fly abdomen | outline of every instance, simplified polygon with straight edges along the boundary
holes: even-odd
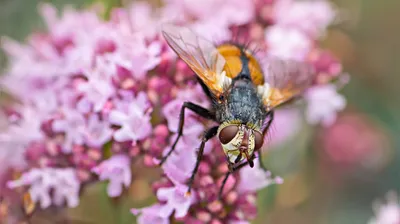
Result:
[[[240,56],[240,60],[242,64],[242,69],[238,75],[234,78],[234,80],[238,80],[243,79],[252,80],[250,71],[249,66],[249,58],[242,52]]]
[[[238,80],[241,79],[247,79],[252,81],[256,85],[264,85],[264,79],[261,67],[255,57],[250,51],[239,45],[234,44],[223,44],[217,47],[218,51],[224,58],[226,62],[224,69],[226,72],[228,77]]]

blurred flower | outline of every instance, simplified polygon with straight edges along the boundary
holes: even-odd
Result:
[[[40,116],[34,108],[28,107],[23,107],[20,112],[20,116],[16,117],[12,114],[8,119],[9,126],[4,130],[0,130],[0,159],[1,165],[0,172],[1,174],[2,169],[6,169],[10,166],[14,167],[23,168],[26,163],[25,158],[24,159],[26,148],[30,142],[34,141],[38,141],[43,140],[44,136],[40,128],[41,124]]]
[[[99,58],[97,61],[97,66],[90,71],[86,71],[85,73],[88,80],[87,82],[83,82],[78,84],[78,90],[85,94],[85,98],[92,104],[94,108],[93,107],[94,112],[98,112],[102,110],[108,99],[114,95],[115,88],[113,86],[111,82],[111,75],[114,73],[110,65],[108,65]]]
[[[310,39],[300,31],[293,28],[275,25],[270,27],[266,31],[266,42],[268,46],[269,50],[269,54],[276,57],[284,59],[304,60],[307,55],[311,49],[312,43]]]
[[[39,168],[34,168],[27,172],[23,174],[20,179],[13,181],[8,182],[8,188],[14,188],[26,185],[30,186],[29,191],[31,197],[34,202],[40,202],[41,208],[46,208],[53,204],[59,206],[66,202],[69,207],[76,207],[79,202],[79,194],[80,184],[75,174],[75,170],[71,168],[45,168],[37,169]],[[53,200],[50,193],[52,189],[53,193]]]
[[[159,224],[168,224],[170,223],[169,218],[169,214],[166,214],[159,212],[163,209],[164,205],[159,204],[155,204],[151,206],[141,209],[131,209],[131,212],[135,215],[139,215],[136,222],[144,224],[150,223]]]
[[[309,89],[305,94],[305,98],[307,101],[307,107],[306,111],[307,121],[312,124],[322,123],[325,127],[334,123],[336,119],[336,115],[337,111],[340,111],[344,109],[346,105],[346,100],[342,95],[338,94],[334,85],[327,84],[329,85],[325,85],[315,86]]]
[[[284,142],[294,136],[300,130],[302,123],[302,116],[299,109],[295,108],[286,108],[282,109],[276,110],[274,116],[274,120],[269,131],[267,132],[266,137],[267,141],[268,141],[265,145],[266,149],[270,146],[275,146],[280,144]]]
[[[122,192],[123,186],[129,187],[131,182],[131,177],[130,160],[128,156],[122,155],[113,155],[110,159],[103,161],[100,165],[93,168],[92,171],[98,175],[100,180],[110,180],[107,190],[109,197],[115,197],[119,196]]]
[[[311,53],[310,57],[315,69],[321,75],[319,76],[324,75],[334,76],[341,75],[340,78],[345,78],[347,77],[343,74],[339,74],[342,72],[342,66],[341,64],[330,52],[318,50],[315,50]]]
[[[88,146],[101,148],[100,147],[103,145],[110,140],[111,140],[113,132],[108,122],[100,120],[98,115],[94,114],[93,114],[89,116],[87,126],[84,131],[84,139]]]
[[[159,56],[161,49],[160,43],[155,41],[148,45],[146,45],[144,37],[140,35],[131,35],[116,37],[116,51],[111,54],[104,56],[111,62],[121,67],[130,71],[133,77],[140,80],[144,78],[146,73],[152,69],[160,63],[161,59]]]
[[[147,2],[135,2],[129,7],[128,16],[130,17],[129,20],[131,26],[134,31],[140,32],[145,36],[149,38],[152,38],[156,36],[158,31],[159,25],[161,25],[160,20],[160,19],[155,16],[154,10],[152,6]],[[124,11],[121,11],[113,13],[113,15],[117,15],[122,13],[126,13]]]
[[[176,0],[166,0],[167,4],[166,9],[180,9],[185,16],[177,19],[177,20],[181,19],[185,20],[190,19],[184,17],[194,17],[201,21],[207,20],[220,22],[221,20],[224,26],[235,25],[240,25],[245,24],[249,22],[253,19],[254,15],[254,4],[250,2],[246,1],[234,0],[228,2],[224,0],[205,0],[207,1],[198,0],[190,1],[186,0],[182,1]],[[214,10],[218,8],[218,13]],[[181,15],[176,12],[175,15]]]
[[[29,143],[30,141],[39,140],[43,138],[43,134],[40,129],[41,124],[40,115],[35,112],[37,112],[34,108],[28,107],[21,107],[20,115],[11,115],[9,118],[10,122],[12,125],[8,127],[7,132],[1,134],[3,141],[12,141],[16,143]],[[30,119],[34,117],[39,119]]]
[[[325,0],[307,1],[283,0],[276,1],[273,12],[274,14],[276,24],[286,27],[292,27],[300,30],[314,38],[321,36],[327,28],[333,21],[335,19],[336,13],[331,3]]]
[[[327,155],[333,162],[350,165],[358,165],[369,169],[373,168],[374,169],[381,167],[387,162],[389,154],[389,140],[385,131],[380,126],[361,114],[353,112],[347,112],[338,117],[337,121],[332,126],[325,128],[321,135],[322,145]]]
[[[64,119],[55,120],[52,124],[52,129],[56,132],[61,132],[65,133],[65,140],[63,150],[66,153],[70,153],[74,144],[79,145],[83,145],[84,141],[85,119],[83,115],[78,111],[66,108],[64,110]]]
[[[369,220],[368,224],[396,224],[400,223],[400,207],[398,199],[396,193],[392,192],[389,192],[386,196],[386,202],[382,203],[375,203],[374,206],[375,217]]]

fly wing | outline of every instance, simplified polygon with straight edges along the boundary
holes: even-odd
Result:
[[[304,62],[289,60],[283,60],[275,58],[269,58],[264,69],[265,82],[263,86],[259,86],[258,89],[259,92],[262,96],[264,105],[268,108],[272,109],[284,103],[301,94],[309,87],[313,84],[316,74],[313,67],[309,64]]]
[[[223,93],[225,88],[230,84],[230,78],[227,77],[225,71],[223,71],[226,61],[213,44],[207,40],[197,35],[191,30],[185,27],[180,27],[172,25],[163,26],[162,33],[168,44],[176,53],[196,74],[204,83],[207,86],[214,96],[218,97]]]

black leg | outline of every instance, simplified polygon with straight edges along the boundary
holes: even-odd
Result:
[[[191,176],[188,183],[188,189],[187,193],[190,194],[190,193],[194,179],[203,156],[205,144],[206,142],[217,134],[219,126],[215,126],[206,131],[206,132],[203,138],[199,149],[196,163]]]
[[[184,102],[184,103],[181,108],[179,120],[178,135],[175,140],[171,148],[168,152],[161,160],[159,165],[162,165],[175,149],[176,145],[183,133],[184,120],[184,116],[185,108],[187,108],[197,114],[203,117],[208,119],[215,120],[215,116],[213,113],[206,109],[200,106],[190,102]]]
[[[225,177],[223,181],[219,191],[218,198],[221,199],[223,191],[223,189],[229,176],[234,172],[241,169],[243,167],[244,167],[249,164],[249,161],[246,161],[246,162],[239,164],[241,165],[235,166],[231,163],[229,163],[229,170],[225,175]],[[253,156],[250,161],[251,161],[255,158],[253,153]]]
[[[267,117],[269,117],[269,119],[263,131],[263,136],[264,138],[269,129],[273,121],[274,117],[274,111],[269,111]],[[258,151],[258,158],[260,167],[265,171],[267,171],[267,169],[264,165],[262,160],[262,156],[261,147]]]

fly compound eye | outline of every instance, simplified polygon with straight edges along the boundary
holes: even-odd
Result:
[[[221,130],[219,136],[218,136],[220,141],[222,144],[226,144],[230,142],[236,135],[239,130],[239,127],[236,125],[229,125]]]
[[[255,138],[255,150],[257,150],[261,148],[263,144],[263,140],[264,140],[263,136],[260,132],[256,131],[254,132]]]

